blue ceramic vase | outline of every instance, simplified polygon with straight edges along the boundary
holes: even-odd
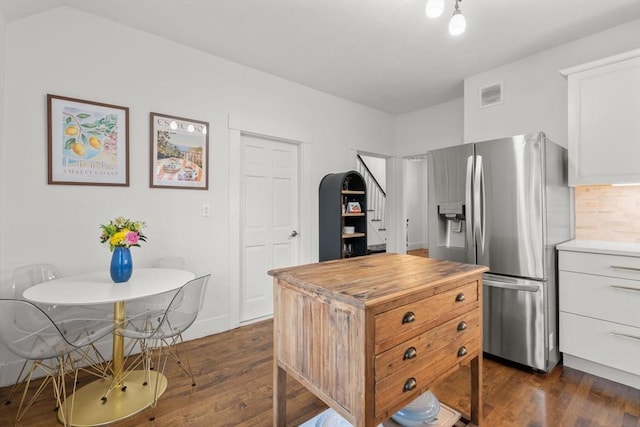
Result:
[[[132,274],[133,266],[130,248],[126,247],[115,247],[112,256],[110,267],[110,273],[112,280],[116,283],[120,283],[128,281]]]

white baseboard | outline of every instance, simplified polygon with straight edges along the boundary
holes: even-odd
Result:
[[[563,365],[575,369],[616,382],[638,389],[640,389],[640,376],[636,375],[587,360],[564,353],[563,356]]]
[[[273,318],[273,314],[265,316],[264,316],[246,321],[242,322],[241,322],[239,326],[244,326],[259,322]]]

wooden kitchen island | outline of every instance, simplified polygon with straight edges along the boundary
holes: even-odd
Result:
[[[274,270],[269,272],[274,278],[274,426],[286,426],[286,376],[293,377],[356,427],[375,427],[464,364],[471,363],[471,412],[468,416],[472,424],[480,426],[482,421],[482,312],[482,274],[487,267],[398,254],[380,254]]]

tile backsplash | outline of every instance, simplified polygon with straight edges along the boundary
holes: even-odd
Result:
[[[636,186],[601,186],[575,187],[575,239],[629,242],[640,243],[640,185]]]

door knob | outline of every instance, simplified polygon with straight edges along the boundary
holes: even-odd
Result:
[[[298,234],[299,233],[295,230],[293,230],[290,235],[289,237],[292,238],[292,237],[296,237]]]

